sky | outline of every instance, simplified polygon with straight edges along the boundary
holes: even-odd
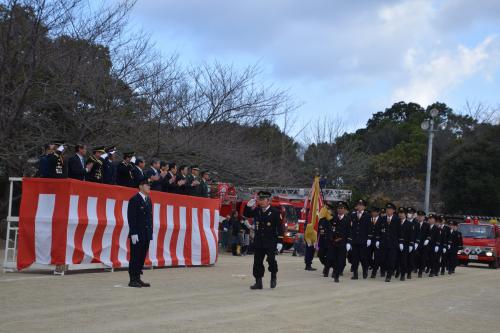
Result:
[[[500,0],[350,0],[254,0],[250,1],[218,0],[139,0],[131,14],[132,26],[150,34],[158,49],[165,54],[178,53],[180,60],[187,65],[216,60],[242,68],[256,64],[262,68],[262,80],[287,91],[300,106],[296,112],[298,127],[314,119],[339,118],[350,130],[362,127],[374,112],[381,111],[398,101],[413,102],[426,106],[436,101],[444,102],[460,113],[467,102],[494,107],[500,106]]]

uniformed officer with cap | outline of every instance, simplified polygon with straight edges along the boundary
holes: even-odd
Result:
[[[130,187],[134,187],[134,179],[132,171],[135,167],[134,162],[136,162],[131,160],[134,158],[134,152],[123,152],[123,159],[117,167],[116,184],[122,186]]]
[[[450,241],[450,249],[448,253],[449,254],[448,261],[448,274],[454,274],[456,266],[458,265],[458,261],[457,254],[459,250],[463,249],[463,240],[462,235],[460,231],[458,231],[458,225],[457,221],[451,222]]]
[[[382,218],[376,232],[376,237],[381,240],[376,242],[376,249],[381,249],[386,271],[386,282],[390,282],[395,269],[398,253],[403,246],[404,245],[400,242],[401,230],[401,224],[398,216],[394,214],[396,210],[395,204],[389,203],[386,206],[386,216]]]
[[[369,248],[369,260],[372,270],[371,278],[375,278],[379,267],[382,265],[381,251],[375,246],[376,242],[380,242],[379,236],[376,235],[377,227],[381,220],[380,213],[380,209],[377,207],[372,207],[370,211],[371,217],[371,227],[370,234],[372,235],[371,240],[371,244]]]
[[[323,272],[323,276],[326,277],[328,276],[330,267],[328,260],[328,250],[330,242],[331,223],[332,221],[335,209],[331,203],[326,203],[320,212],[318,226],[318,234],[317,238],[318,246],[318,256],[321,263],[324,267]]]
[[[441,215],[441,222],[442,220],[441,227],[442,231],[441,238],[441,246],[442,244],[441,253],[441,260],[440,264],[441,270],[441,275],[445,275],[445,269],[447,269],[448,265],[448,263],[449,253],[446,253],[450,250],[451,246],[451,229],[447,220],[444,215]]]
[[[408,278],[411,278],[411,272],[415,273],[417,272],[415,259],[416,261],[416,255],[417,251],[415,243],[418,236],[417,233],[417,220],[416,209],[412,207],[409,207],[405,210],[407,210],[407,218],[410,223],[412,227],[412,231],[414,239],[414,245],[413,250],[410,254],[409,252],[408,265],[408,274],[409,272]]]
[[[98,146],[93,148],[93,155],[87,160],[87,164],[92,163],[92,167],[86,177],[86,180],[91,182],[102,183],[103,181],[103,161],[101,158],[102,155],[105,154],[105,146]]]
[[[400,207],[398,211],[399,218],[401,222],[401,230],[400,239],[399,266],[400,280],[404,281],[406,277],[407,273],[409,278],[411,279],[411,272],[409,268],[410,255],[413,251],[414,245],[414,239],[413,224],[407,218],[407,211],[405,207]],[[395,277],[397,278],[397,274]]]
[[[430,234],[430,226],[426,219],[426,212],[419,210],[417,213],[417,219],[415,227],[415,249],[414,262],[418,273],[418,277],[421,278],[428,260],[429,252],[429,245],[431,237]]]
[[[127,211],[127,218],[129,227],[130,249],[129,275],[130,279],[129,286],[138,288],[145,287],[150,287],[150,284],[142,281],[140,276],[142,271],[149,247],[149,243],[153,238],[153,230],[152,203],[149,197],[150,191],[150,184],[148,178],[144,177],[140,181],[138,187],[140,191],[129,200]]]
[[[333,272],[332,276],[335,282],[339,283],[339,278],[343,273],[346,263],[346,253],[351,249],[351,245],[348,243],[348,231],[349,225],[348,206],[346,202],[340,201],[337,205],[337,212],[334,216],[330,228],[332,229],[329,233],[328,262],[328,266],[333,268]]]
[[[351,278],[355,280],[358,279],[358,267],[361,262],[363,279],[366,279],[368,275],[368,267],[369,265],[368,254],[372,239],[370,218],[370,214],[366,210],[367,204],[365,200],[361,199],[356,202],[356,211],[351,213],[348,226],[348,237],[347,241],[350,248],[351,247],[351,251],[352,270],[353,274]]]
[[[55,148],[54,152],[47,155],[45,163],[46,162],[47,171],[46,178],[65,178],[66,176],[64,170],[64,152],[66,148],[62,140],[55,140],[54,143]]]
[[[430,237],[431,235],[429,246],[430,247],[429,252],[429,260],[430,272],[429,277],[438,276],[439,270],[440,257],[441,249],[441,229],[439,225],[441,220],[439,216],[432,214],[429,215],[430,231]]]
[[[277,279],[278,265],[275,257],[276,251],[280,252],[282,249],[283,234],[284,230],[281,224],[281,213],[270,205],[271,193],[267,191],[261,191],[257,193],[258,199],[258,207],[256,207],[256,199],[251,199],[245,208],[245,216],[252,218],[255,230],[254,239],[254,253],[253,274],[256,280],[255,284],[250,287],[253,290],[263,288],[262,280],[265,270],[263,262],[265,257],[267,257],[268,266],[271,276],[270,287],[275,288],[277,284]]]
[[[116,154],[116,147],[114,146],[110,146],[105,149],[106,153],[102,156],[101,157],[103,161],[103,183],[112,185],[116,184],[117,170],[116,164],[114,163]]]

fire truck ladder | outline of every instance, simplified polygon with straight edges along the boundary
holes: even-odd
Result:
[[[238,195],[245,199],[249,199],[251,196],[259,191],[264,190],[269,191],[274,196],[278,196],[286,198],[293,200],[303,200],[310,195],[311,188],[298,188],[276,187],[267,188],[261,187],[238,187],[237,189]],[[349,201],[352,195],[352,191],[348,190],[334,189],[322,189],[325,201]]]

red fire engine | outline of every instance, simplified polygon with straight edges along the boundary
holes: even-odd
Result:
[[[487,222],[480,222],[478,218],[467,218],[464,223],[459,224],[459,230],[462,234],[463,240],[463,250],[458,252],[458,257],[460,264],[466,265],[470,262],[475,263],[481,263],[488,264],[490,268],[495,269],[499,267],[500,261],[500,228],[495,224]]]

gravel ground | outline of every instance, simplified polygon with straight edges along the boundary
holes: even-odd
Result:
[[[497,332],[500,319],[500,272],[482,267],[460,267],[454,276],[418,279],[402,282],[385,283],[381,278],[353,281],[346,276],[336,285],[331,278],[322,278],[320,271],[312,272],[304,271],[303,259],[286,254],[279,256],[278,287],[274,290],[269,289],[269,273],[265,277],[265,290],[251,291],[248,286],[254,282],[251,273],[252,257],[220,256],[217,265],[209,267],[156,269],[145,271],[144,280],[152,283],[152,287],[139,289],[127,288],[128,276],[126,271],[105,272],[101,270],[89,272],[71,272],[64,277],[54,276],[46,272],[0,273],[0,332],[249,332],[386,332]]]

